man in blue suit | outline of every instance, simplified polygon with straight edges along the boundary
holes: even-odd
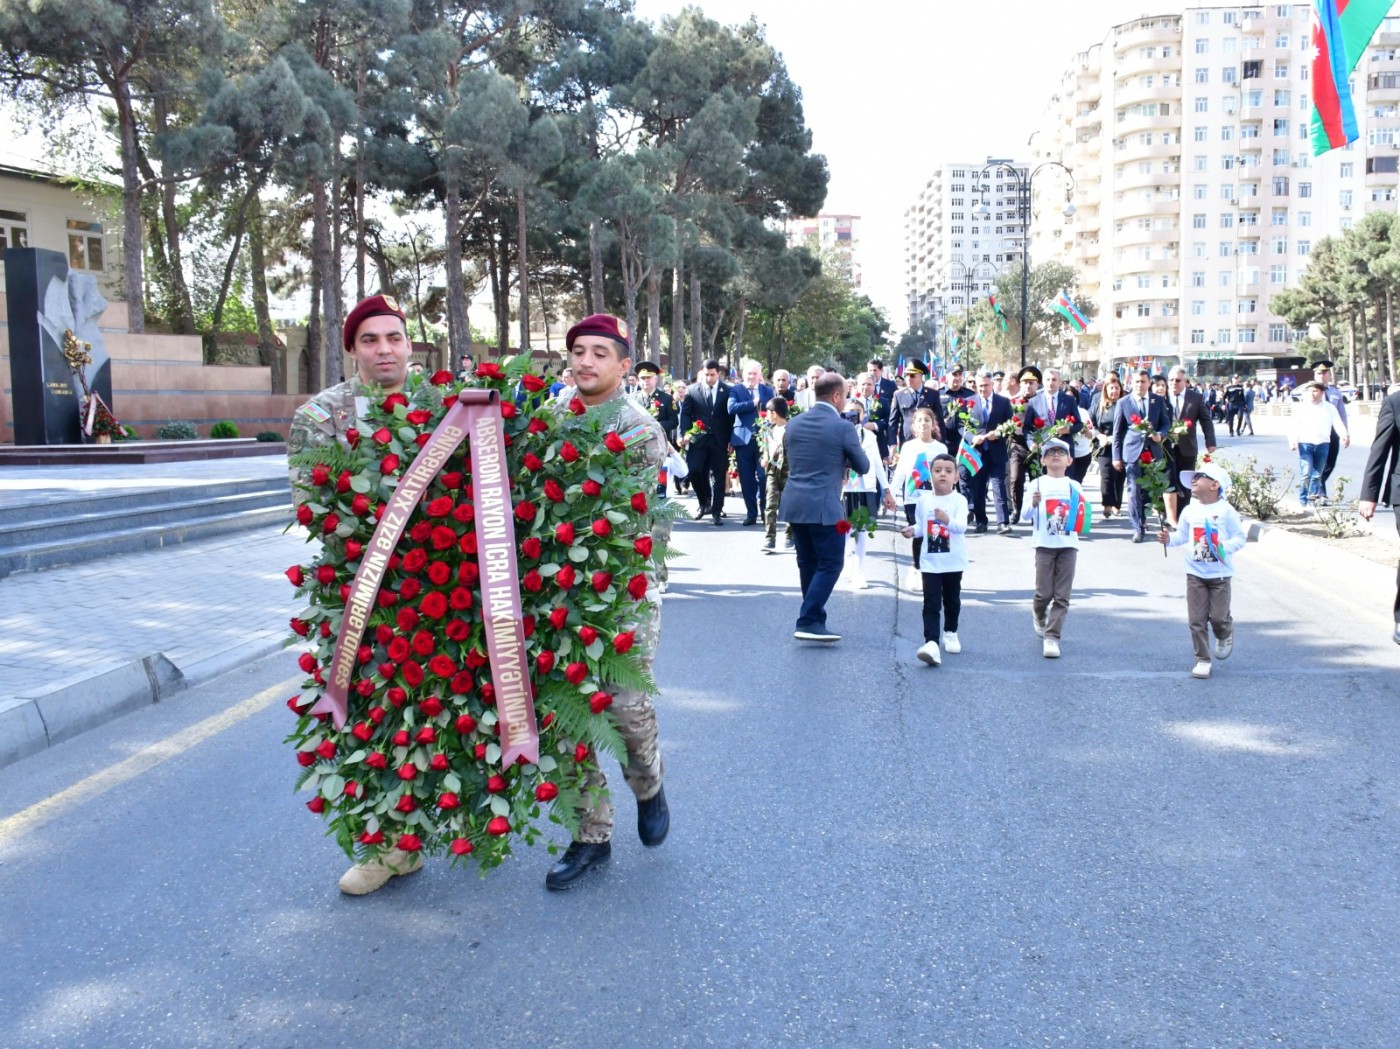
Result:
[[[1051,368],[1044,371],[1044,387],[1028,401],[1026,411],[1022,421],[1022,430],[1029,440],[1033,431],[1044,429],[1061,420],[1070,419],[1070,429],[1060,437],[1073,448],[1072,438],[1082,430],[1083,424],[1078,412],[1078,402],[1074,395],[1063,388],[1059,369]]]
[[[746,511],[743,526],[756,525],[765,500],[765,483],[759,455],[759,423],[766,405],[775,395],[774,388],[762,382],[762,370],[758,361],[748,360],[742,366],[742,384],[730,386],[727,410],[732,419],[732,430],[730,441],[734,451],[739,480]]]
[[[998,427],[1014,418],[1010,399],[994,392],[995,384],[990,371],[982,370],[976,377],[976,397],[971,412],[976,425],[963,435],[982,457],[982,468],[975,474],[970,474],[966,467],[959,467],[963,492],[968,500],[975,533],[985,533],[989,527],[986,502],[989,486],[994,500],[999,535],[1012,534],[1011,520],[1013,516],[1007,495],[1006,474],[1008,460],[1007,439],[992,435]]]
[[[1144,542],[1147,509],[1145,492],[1140,483],[1146,455],[1148,462],[1161,459],[1165,453],[1163,441],[1170,424],[1170,408],[1164,399],[1150,393],[1151,373],[1144,368],[1134,374],[1132,393],[1121,398],[1117,405],[1113,430],[1113,468],[1126,474],[1126,496],[1129,507],[1129,517],[1134,529],[1133,543]],[[1149,427],[1151,433],[1135,428],[1142,425]]]
[[[791,525],[803,598],[794,635],[795,639],[828,642],[841,640],[826,625],[826,603],[841,573],[846,536],[835,526],[845,518],[841,487],[848,468],[863,476],[872,466],[862,449],[856,429],[841,415],[845,405],[845,380],[839,373],[827,372],[814,382],[812,407],[787,423],[784,436],[785,455],[789,472],[779,508],[779,518]]]

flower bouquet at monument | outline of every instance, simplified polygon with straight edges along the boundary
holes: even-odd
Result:
[[[577,399],[566,405],[546,399],[547,383],[519,360],[480,364],[465,383],[445,371],[381,398],[375,396],[347,442],[310,447],[292,458],[310,480],[299,486],[297,518],[318,548],[310,560],[286,571],[304,605],[290,621],[307,679],[288,703],[298,720],[288,740],[302,769],[297,786],[313,793],[307,808],[323,816],[345,852],[361,860],[398,849],[474,860],[483,870],[501,863],[515,842],[537,841],[542,813],[573,831],[584,773],[596,766],[600,752],[624,755],[609,709],[615,690],[654,687],[634,646],[664,545],[651,536],[652,523],[669,511],[648,501],[656,479],[632,431],[615,432],[620,404],[587,410]],[[511,400],[518,383],[526,393],[523,408]]]

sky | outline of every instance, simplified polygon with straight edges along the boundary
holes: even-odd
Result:
[[[725,24],[741,24],[752,16],[765,26],[765,38],[783,56],[792,80],[801,88],[814,151],[826,156],[831,174],[825,212],[861,215],[862,290],[884,311],[896,332],[904,330],[903,215],[938,164],[997,156],[1026,158],[1026,144],[1051,94],[1077,53],[1103,41],[1112,26],[1147,15],[1180,13],[1186,5],[1142,0],[928,0],[924,4],[907,0],[694,0],[708,17]],[[655,22],[688,6],[679,0],[634,0],[636,16]]]

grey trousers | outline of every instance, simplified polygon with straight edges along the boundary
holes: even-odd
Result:
[[[1186,593],[1188,619],[1195,657],[1199,661],[1209,662],[1211,658],[1210,633],[1220,639],[1231,637],[1233,633],[1233,622],[1230,611],[1231,593],[1231,578],[1205,579],[1188,573]]]
[[[1045,622],[1044,638],[1057,640],[1061,638],[1062,627],[1069,608],[1078,550],[1074,548],[1035,548],[1036,579],[1033,611],[1036,618]]]

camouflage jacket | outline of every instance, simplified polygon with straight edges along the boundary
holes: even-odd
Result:
[[[309,448],[337,441],[348,449],[347,430],[359,428],[359,420],[368,412],[369,398],[366,390],[355,377],[324,390],[299,407],[294,414],[287,442],[289,458]],[[295,486],[309,483],[310,468],[292,465],[288,467],[293,489],[293,504],[298,505],[306,500],[308,494]]]

